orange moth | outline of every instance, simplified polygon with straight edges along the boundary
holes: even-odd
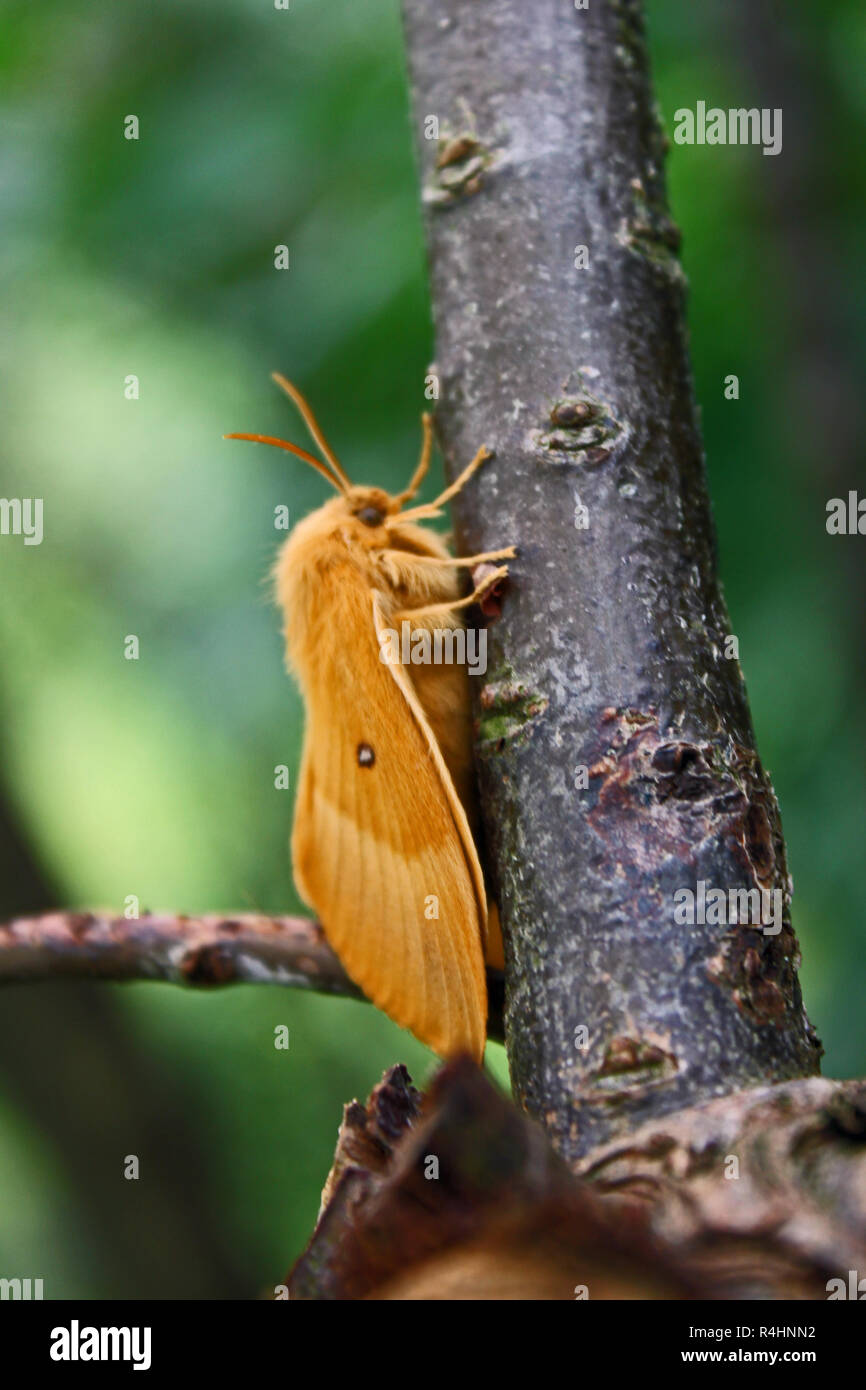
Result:
[[[322,458],[280,439],[254,434],[227,435],[274,445],[300,457],[325,477],[338,494],[296,525],[280,551],[275,570],[277,598],[284,615],[288,666],[299,682],[307,715],[291,846],[295,881],[302,899],[315,910],[345,969],[373,1002],[443,1057],[465,1051],[481,1059],[486,1032],[485,950],[490,963],[502,966],[498,919],[488,908],[476,843],[479,820],[473,773],[469,678],[465,663],[402,664],[389,635],[408,621],[411,631],[461,628],[463,611],[506,575],[506,567],[492,563],[513,557],[513,548],[462,558],[451,557],[441,536],[420,523],[440,516],[443,505],[460,491],[491,454],[483,446],[460,475],[434,502],[408,508],[428,470],[432,449],[432,417],[424,414],[421,458],[407,489],[394,496],[377,487],[353,485],[328,445],[306,401],[292,383],[276,373],[273,379],[297,405]],[[459,570],[485,564],[483,584],[467,597],[460,596]]]

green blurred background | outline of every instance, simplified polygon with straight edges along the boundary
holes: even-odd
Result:
[[[278,542],[273,508],[286,503],[296,518],[325,498],[321,480],[280,453],[220,440],[232,428],[302,437],[296,416],[267,378],[278,367],[302,385],[352,476],[396,488],[413,465],[432,338],[397,0],[239,0],[77,0],[37,4],[0,4],[0,274],[4,302],[1,495],[45,497],[45,540],[39,548],[3,541],[0,564],[0,916],[57,904],[121,909],[127,893],[151,909],[288,911],[296,907],[287,852],[292,793],[273,789],[274,765],[297,766],[301,708],[283,669],[279,622],[264,582]],[[857,485],[861,437],[866,15],[859,0],[828,4],[649,0],[650,34],[658,96],[669,131],[677,106],[783,106],[784,151],[773,160],[752,149],[673,148],[668,166],[673,212],[683,229],[696,386],[703,417],[724,579],[764,760],[774,776],[787,832],[808,1009],[826,1043],[828,1075],[866,1073],[866,935],[861,854],[863,810],[863,539],[826,536],[825,501]],[[249,1296],[278,1282],[311,1231],[343,1104],[399,1058],[423,1081],[433,1057],[369,1007],[272,988],[237,987],[209,994],[142,986],[20,986],[0,998],[0,1276],[44,1277],[46,1297]],[[139,635],[141,660],[122,659],[126,634]],[[290,246],[291,270],[274,270],[274,246]],[[740,376],[741,400],[723,399],[726,374]],[[123,1180],[123,1158],[138,1154],[140,1181]],[[274,1050],[275,1025],[290,1027],[290,1051]],[[126,114],[140,117],[139,141],[122,138]],[[140,377],[140,399],[124,399],[127,375]],[[497,1075],[506,1076],[501,1048],[489,1048]]]

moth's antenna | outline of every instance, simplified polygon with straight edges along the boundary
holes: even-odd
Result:
[[[348,490],[352,485],[333,452],[325,439],[310,407],[301,393],[291,382],[280,373],[274,372],[271,377],[276,383],[296,404],[306,424],[311,436],[342,486],[341,490]]]
[[[231,433],[222,436],[227,439],[238,439],[267,444],[286,450],[296,455],[309,464],[318,472],[339,492],[343,493],[347,490],[344,485],[334,477],[321,461],[311,454],[295,445],[278,438],[259,434],[245,433]]]
[[[426,412],[422,414],[423,437],[421,454],[419,462],[407,489],[398,495],[395,499],[400,506],[407,501],[412,499],[417,493],[424,478],[429,468],[432,451],[433,436],[432,427],[432,416]]]

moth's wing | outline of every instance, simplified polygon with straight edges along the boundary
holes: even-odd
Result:
[[[328,938],[348,972],[376,1005],[444,1057],[465,1050],[480,1059],[485,1042],[487,1001],[481,941],[487,912],[481,871],[466,817],[443,759],[405,670],[381,660],[378,634],[382,620],[377,596],[344,570],[331,578],[335,631],[321,641],[304,677],[307,727],[292,842],[293,863],[299,890],[317,911]]]
[[[311,887],[304,874],[304,864],[308,862],[313,851],[312,835],[314,830],[313,801],[313,777],[309,752],[310,742],[308,721],[304,736],[298,780],[298,790],[296,796],[292,834],[293,875],[298,893],[304,903],[315,910]]]

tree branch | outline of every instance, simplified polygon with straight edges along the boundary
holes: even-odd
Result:
[[[514,1092],[570,1160],[639,1123],[725,1092],[814,1073],[821,1050],[802,1008],[783,838],[774,791],[758,757],[739,665],[725,639],[733,632],[717,580],[714,538],[686,347],[683,284],[662,172],[665,144],[653,103],[641,7],[637,0],[596,0],[584,11],[559,1],[477,0],[403,0],[430,252],[443,449],[451,476],[485,442],[497,457],[455,503],[459,544],[468,553],[514,542],[520,551],[501,619],[490,631],[489,675],[478,700],[478,751],[485,824],[506,944],[506,1033]],[[675,924],[673,894],[701,882],[717,888],[779,891],[783,922],[774,936],[747,925]],[[439,144],[428,139],[431,115],[439,118]]]
[[[250,983],[280,985],[361,1000],[366,997],[347,975],[316,921],[299,917],[252,914],[187,916],[163,913],[132,919],[88,912],[55,912],[33,917],[20,917],[0,926],[0,985],[63,978],[86,978],[118,981],[155,980],[198,986]],[[497,1042],[503,1040],[503,987],[501,973],[488,971],[489,1012],[488,1035]]]
[[[135,920],[87,912],[57,912],[30,918],[17,918],[0,927],[0,983],[76,977],[117,980],[152,979],[194,985],[216,985],[237,982],[279,984],[355,998],[364,997],[344,972],[317,922],[298,917],[269,917],[256,914],[188,916],[150,913]]]

